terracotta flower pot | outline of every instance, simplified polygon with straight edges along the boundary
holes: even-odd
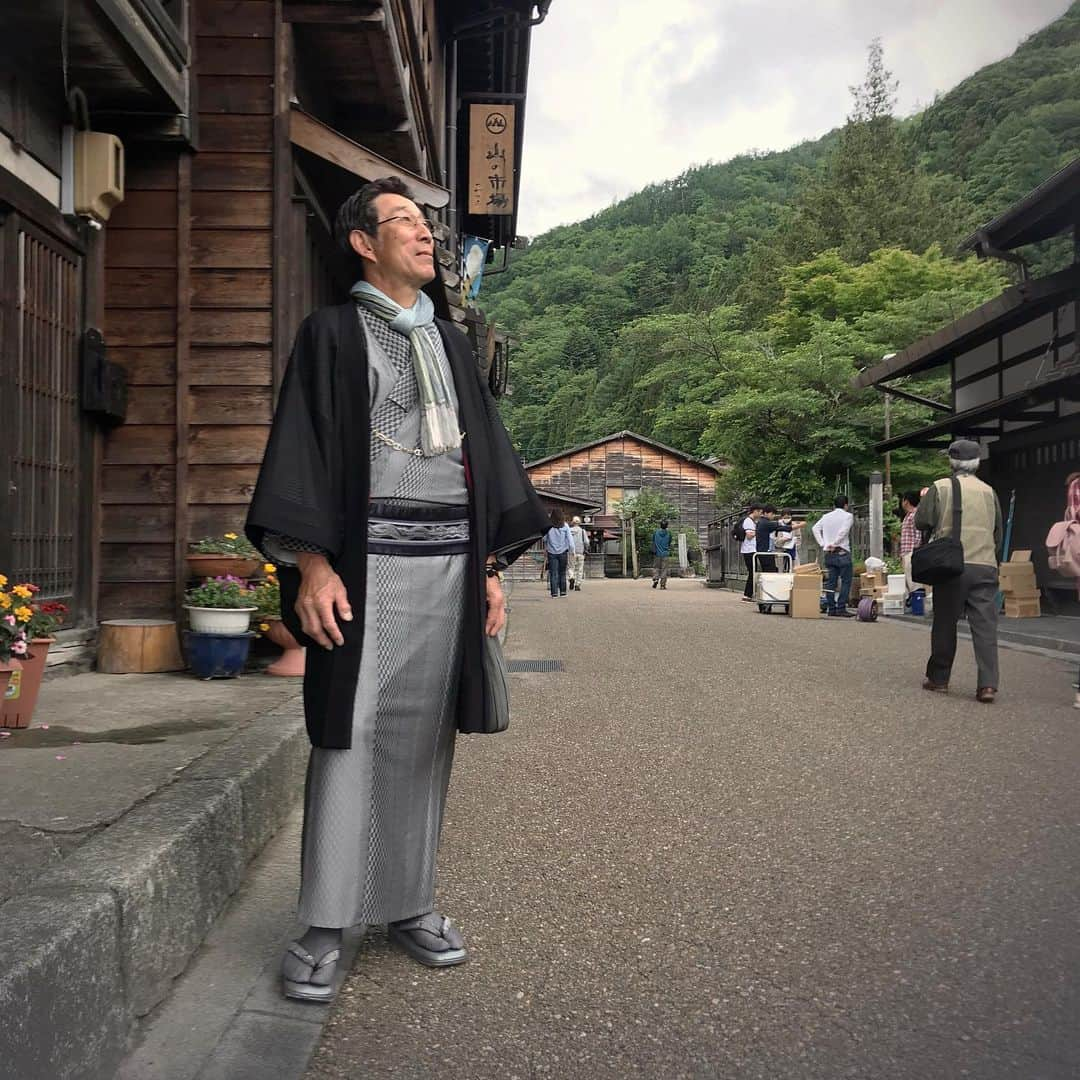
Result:
[[[0,699],[6,700],[6,696],[12,675],[17,671],[21,672],[21,664],[19,660],[12,658],[5,662],[0,662]]]
[[[266,674],[277,676],[303,676],[306,662],[306,650],[298,644],[291,633],[279,618],[270,618],[266,620],[269,627],[265,634],[268,639],[283,650],[282,656],[266,668]]]
[[[211,554],[188,554],[186,558],[190,577],[196,578],[233,576],[246,579],[257,573],[262,564],[258,558],[245,558],[238,556]]]
[[[42,682],[48,651],[55,638],[47,638],[34,638],[30,644],[30,656],[21,661],[21,673],[17,697],[8,698],[5,694],[0,712],[0,728],[25,728],[30,725]]]

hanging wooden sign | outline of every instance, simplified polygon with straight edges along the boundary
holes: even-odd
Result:
[[[469,194],[468,213],[480,215],[511,215],[514,209],[514,186],[515,104],[471,104],[469,122]]]

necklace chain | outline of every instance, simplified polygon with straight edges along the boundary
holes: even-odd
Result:
[[[391,448],[400,452],[416,457],[423,457],[423,451],[419,448],[410,448],[405,446],[377,429],[372,428],[372,434],[380,441]],[[460,432],[460,436],[463,440],[466,432]]]

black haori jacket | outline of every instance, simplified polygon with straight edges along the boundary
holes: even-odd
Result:
[[[345,644],[326,651],[304,636],[294,609],[301,580],[297,568],[280,567],[282,620],[300,643],[308,646],[304,691],[306,726],[312,745],[323,748],[350,748],[354,700],[361,661],[367,581],[367,511],[370,489],[370,409],[366,346],[354,303],[316,310],[300,327],[284,380],[268,443],[246,523],[246,535],[259,548],[267,531],[289,536],[323,547],[344,583],[354,615],[352,622],[339,621]],[[485,557],[493,551],[510,563],[547,529],[549,521],[512,445],[477,366],[467,338],[447,322],[437,320],[457,391],[468,489],[471,555],[457,712],[458,730],[468,733],[485,732],[483,640],[486,611]]]

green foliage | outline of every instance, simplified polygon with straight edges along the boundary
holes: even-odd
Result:
[[[1013,56],[979,71],[917,116],[899,122],[892,114],[896,88],[878,41],[870,46],[866,75],[842,129],[782,152],[744,155],[722,164],[696,166],[673,180],[650,186],[582,222],[554,229],[513,254],[509,271],[485,285],[484,304],[515,341],[511,364],[512,395],[502,403],[507,424],[526,461],[628,428],[693,454],[720,456],[730,464],[717,485],[720,503],[751,497],[813,505],[849,483],[856,495],[881,460],[871,447],[884,436],[883,402],[876,391],[853,391],[851,376],[998,294],[1010,282],[1000,263],[951,256],[960,241],[1073,157],[1080,142],[1080,1],[1060,19],[1022,44]],[[892,453],[893,486],[920,487],[936,467],[928,452],[908,449]],[[1040,244],[1026,252],[1037,274],[1063,265],[1072,255],[1068,240]],[[893,433],[928,421],[926,408],[894,400],[890,409]],[[949,388],[936,376],[904,380],[926,397],[948,398]]]
[[[245,581],[232,575],[221,577],[207,578],[199,585],[189,590],[185,595],[185,604],[192,607],[217,608],[253,608],[257,606],[253,594],[253,590],[248,587]]]
[[[200,539],[191,545],[192,553],[201,554],[211,554],[239,556],[245,558],[261,558],[259,552],[244,535],[230,532],[218,537]]]

